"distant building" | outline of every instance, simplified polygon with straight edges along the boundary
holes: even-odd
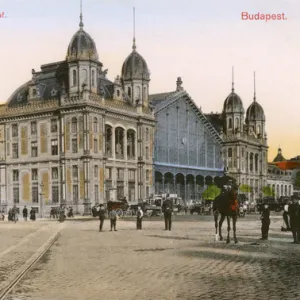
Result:
[[[181,77],[177,78],[177,86],[175,91],[166,93],[150,95],[149,99],[154,107],[154,113],[157,123],[154,142],[154,161],[155,193],[174,193],[186,201],[195,200],[199,200],[206,185],[212,183],[219,177],[223,175],[223,164],[221,157],[222,141],[219,134],[204,115],[186,91],[183,90]]]

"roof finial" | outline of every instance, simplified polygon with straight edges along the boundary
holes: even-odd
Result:
[[[256,100],[256,90],[255,77],[255,70],[254,72],[254,98],[253,99],[255,103]]]
[[[232,94],[234,91],[234,68],[232,65]]]
[[[79,25],[81,29],[82,29],[84,25],[82,21],[83,16],[82,15],[82,0],[80,0],[80,21]]]
[[[133,44],[132,48],[134,52],[136,50],[136,46],[135,33],[135,7],[133,7]]]

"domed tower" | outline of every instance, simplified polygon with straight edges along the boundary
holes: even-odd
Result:
[[[223,109],[222,113],[224,121],[224,127],[223,129],[225,133],[231,133],[229,132],[235,133],[238,131],[243,131],[244,115],[244,109],[243,104],[241,99],[234,91],[234,82],[233,78],[232,79],[232,90],[231,92],[225,100],[224,102]],[[232,77],[233,77],[233,71],[232,72]]]
[[[261,138],[265,137],[265,116],[264,111],[262,107],[256,100],[255,79],[255,72],[254,75],[254,96],[253,101],[248,108],[246,112],[246,124],[251,125],[256,135]]]
[[[121,80],[122,86],[125,92],[133,105],[135,104],[137,100],[144,106],[148,106],[149,85],[150,77],[150,73],[146,62],[144,58],[136,51],[135,30],[135,15],[134,18],[134,34],[132,50],[131,54],[127,57],[123,64],[121,74]]]
[[[96,46],[94,41],[88,33],[83,30],[82,13],[81,11],[80,18],[79,29],[72,38],[68,47],[66,59],[68,63],[69,71],[69,93],[72,94],[78,93],[83,90],[83,88],[97,94],[97,78],[99,74],[102,70],[102,63],[99,62],[98,57]]]

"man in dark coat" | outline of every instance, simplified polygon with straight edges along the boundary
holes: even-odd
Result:
[[[26,206],[24,206],[23,211],[23,217],[26,222],[27,220],[28,214],[28,210],[27,210]]]
[[[99,215],[100,224],[99,227],[99,232],[102,232],[104,222],[105,218],[105,209],[102,203],[101,205],[100,203],[99,208],[99,213],[98,211]]]
[[[136,227],[137,225],[137,230],[142,230],[142,225],[143,215],[143,211],[139,205],[138,207],[137,216],[137,220]]]
[[[162,210],[164,214],[165,226],[165,230],[167,230],[171,231],[172,221],[172,217],[173,205],[172,201],[167,199],[163,203]]]
[[[293,201],[293,203],[289,205],[288,212],[288,213],[290,217],[290,223],[291,229],[293,236],[293,243],[299,243],[299,237],[300,223],[299,210],[300,208],[296,198],[294,198]]]
[[[261,240],[268,240],[268,235],[270,223],[270,210],[268,205],[266,204],[265,203],[262,207],[261,216],[261,224],[262,222],[261,230],[262,236]]]

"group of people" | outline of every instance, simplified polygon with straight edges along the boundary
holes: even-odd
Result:
[[[165,226],[165,230],[167,230],[171,231],[172,223],[172,212],[173,210],[172,201],[167,200],[163,202],[162,210],[164,214]],[[99,232],[102,232],[103,230],[104,221],[106,217],[106,210],[103,204],[99,204],[99,205],[96,209],[99,217],[100,223],[99,228]],[[116,227],[117,221],[117,214],[116,210],[112,208],[112,209],[108,211],[108,216],[110,220],[110,231],[117,231]],[[136,217],[136,229],[138,230],[142,230],[142,225],[144,213],[140,206],[138,206]]]
[[[291,231],[293,236],[293,243],[295,244],[299,244],[300,242],[300,201],[296,199],[298,198],[292,197],[292,200],[288,202],[284,205],[283,219],[286,226],[286,228],[282,227],[282,231]],[[262,235],[261,239],[263,240],[267,240],[268,239],[268,235],[270,223],[270,211],[269,206],[266,202],[263,206],[261,213],[261,219],[262,225],[261,229]]]
[[[19,220],[18,215],[19,210],[18,209],[15,204],[12,209],[11,207],[8,212],[8,221],[15,222],[15,223]],[[25,205],[22,211],[22,214],[24,221],[27,221],[28,217],[28,210],[26,206]],[[36,211],[32,208],[31,207],[30,214],[30,220],[35,221],[36,219]]]

